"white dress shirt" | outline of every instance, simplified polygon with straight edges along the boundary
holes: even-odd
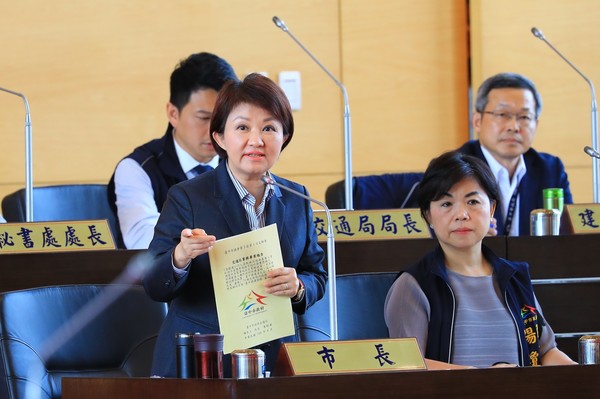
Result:
[[[526,168],[523,156],[521,154],[520,159],[512,179],[511,181],[508,170],[497,161],[487,149],[481,146],[481,149],[491,170],[494,175],[499,186],[501,197],[501,217],[504,218],[504,223],[508,210],[510,200],[519,183],[525,174],[526,172]],[[519,236],[519,216],[520,200],[518,195],[510,229],[508,236]],[[497,234],[504,234],[500,230]]]
[[[160,215],[154,199],[154,193],[150,178],[139,163],[128,157],[119,162],[115,171],[115,186],[116,202],[120,227],[126,249],[147,249],[153,237],[154,229]],[[180,164],[189,180],[197,175],[192,169],[201,164],[179,146],[174,139],[175,148]],[[216,167],[220,158],[216,155],[207,165]]]

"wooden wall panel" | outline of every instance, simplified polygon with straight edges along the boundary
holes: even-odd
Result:
[[[543,107],[538,132],[533,145],[538,150],[551,153],[560,157],[566,165],[575,202],[591,202],[593,197],[592,172],[592,161],[583,151],[584,145],[591,145],[591,97],[589,88],[585,81],[542,41],[534,37],[530,31],[534,26],[541,30],[549,41],[594,82],[600,82],[600,65],[597,61],[600,57],[600,32],[597,28],[597,18],[600,13],[600,2],[593,0],[582,0],[574,2],[567,2],[560,0],[506,0],[501,2],[490,0],[472,0],[470,9],[472,46],[473,84],[476,88],[487,76],[504,71],[512,71],[524,74],[534,81],[542,95]]]
[[[241,77],[252,71],[265,71],[275,80],[281,70],[298,70],[302,73],[303,108],[295,113],[296,131],[292,144],[284,151],[275,171],[308,185],[310,190],[318,193],[322,187],[313,188],[309,177],[328,171],[339,173],[342,169],[342,144],[332,132],[342,132],[340,92],[290,38],[272,23],[271,18],[276,14],[285,21],[293,32],[336,74],[340,75],[338,3],[330,0],[284,1],[268,0],[248,1],[242,0],[220,1],[209,0],[156,2],[134,0],[128,1],[83,2],[26,0],[3,5],[0,17],[0,31],[4,37],[0,67],[0,86],[26,93],[31,105],[33,133],[34,185],[108,181],[117,162],[137,145],[163,134],[166,126],[165,105],[168,99],[168,81],[170,73],[178,61],[193,52],[208,51],[216,53],[229,60]],[[3,155],[0,159],[0,197],[24,184],[23,108],[19,98],[0,93],[0,129],[3,139]]]
[[[196,51],[212,51],[229,60],[240,76],[253,71],[265,71],[275,80],[282,70],[299,70],[302,77],[302,109],[294,113],[298,131],[274,171],[307,185],[313,196],[323,199],[326,186],[343,178],[343,113],[341,91],[317,65],[285,34],[270,21],[275,14],[285,21],[292,32],[349,90],[352,118],[354,175],[424,169],[430,158],[465,141],[468,132],[467,85],[466,3],[462,1],[428,0],[417,2],[406,0],[366,3],[356,0],[254,0],[176,0],[169,2],[123,1],[85,2],[25,0],[4,5],[0,17],[0,32],[4,39],[0,61],[0,86],[26,93],[31,105],[33,133],[34,186],[68,183],[107,182],[117,162],[137,145],[163,134],[166,125],[165,104],[168,98],[168,77],[178,60]],[[23,105],[19,98],[0,93],[0,133],[3,140],[3,155],[0,159],[0,198],[24,185]]]
[[[367,2],[360,0],[343,0],[341,4],[343,77],[349,92],[353,121],[354,168],[356,175],[375,173],[424,170],[431,158],[447,150],[458,148],[468,137],[468,100],[467,11],[466,2],[440,0]]]

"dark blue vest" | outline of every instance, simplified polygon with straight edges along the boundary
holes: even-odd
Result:
[[[483,255],[493,267],[495,276],[504,299],[516,324],[520,343],[519,348],[520,366],[527,366],[539,364],[539,339],[545,322],[535,307],[536,304],[527,263],[511,262],[498,257],[489,248],[482,246]],[[425,357],[431,359],[450,363],[452,354],[451,350],[453,326],[453,320],[455,313],[455,307],[454,296],[450,287],[446,270],[443,251],[439,245],[435,250],[429,253],[417,263],[405,271],[415,278],[429,301],[431,311]],[[531,343],[533,339],[531,334],[535,334],[535,342]]]
[[[154,194],[154,199],[157,207],[160,212],[167,197],[167,193],[170,187],[178,183],[187,179],[185,174],[180,165],[175,149],[172,132],[169,129],[163,137],[151,141],[138,147],[130,154],[126,158],[130,158],[138,162],[150,178]],[[116,215],[117,210],[116,205],[116,198],[113,174],[108,185],[109,202]]]

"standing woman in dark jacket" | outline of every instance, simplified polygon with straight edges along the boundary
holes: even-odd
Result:
[[[173,378],[176,374],[175,347],[175,333],[182,332],[219,333],[219,327],[208,252],[217,240],[240,234],[276,223],[284,265],[268,272],[265,284],[265,294],[290,298],[293,311],[301,314],[324,295],[327,276],[322,265],[324,253],[318,242],[311,209],[307,200],[271,185],[265,186],[260,177],[267,175],[281,184],[308,195],[306,188],[298,184],[271,174],[270,170],[293,137],[294,127],[290,105],[284,93],[273,81],[259,74],[250,74],[242,81],[233,81],[225,85],[218,95],[210,124],[212,144],[222,160],[216,169],[176,185],[170,189],[148,250],[156,257],[156,266],[144,279],[144,288],[153,299],[170,303],[169,311],[161,329],[155,349],[152,370],[152,374]],[[280,340],[260,347],[265,352],[267,370],[273,370]],[[230,376],[230,362],[224,358],[224,375]]]
[[[488,231],[499,196],[495,178],[485,163],[477,158],[456,152],[448,152],[430,162],[417,193],[420,210],[438,239],[439,246],[400,276],[391,287],[385,302],[385,318],[391,337],[416,337],[421,350],[427,360],[428,366],[434,368],[488,367],[499,365],[515,365],[526,366],[575,363],[556,347],[554,333],[544,319],[532,288],[527,264],[508,261],[498,257],[481,243]]]

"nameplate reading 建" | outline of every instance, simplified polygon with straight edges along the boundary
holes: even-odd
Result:
[[[11,253],[56,252],[90,250],[104,250],[115,249],[114,241],[107,220],[78,220],[73,221],[29,222],[0,224],[0,254]]]
[[[294,375],[325,374],[364,372],[386,372],[404,370],[425,370],[426,366],[415,338],[388,338],[384,339],[350,340],[346,341],[323,341],[288,343],[284,343],[281,350],[278,367],[281,374]]]
[[[561,231],[572,234],[595,234],[600,233],[600,204],[569,204],[564,206],[564,209],[561,221]]]
[[[352,211],[342,210],[331,211],[334,239],[338,241],[384,239],[398,239],[431,238],[429,229],[419,210],[414,208],[405,209],[371,210],[356,210]],[[327,220],[325,211],[314,211],[314,225],[316,229],[319,241],[325,241],[327,237]]]

